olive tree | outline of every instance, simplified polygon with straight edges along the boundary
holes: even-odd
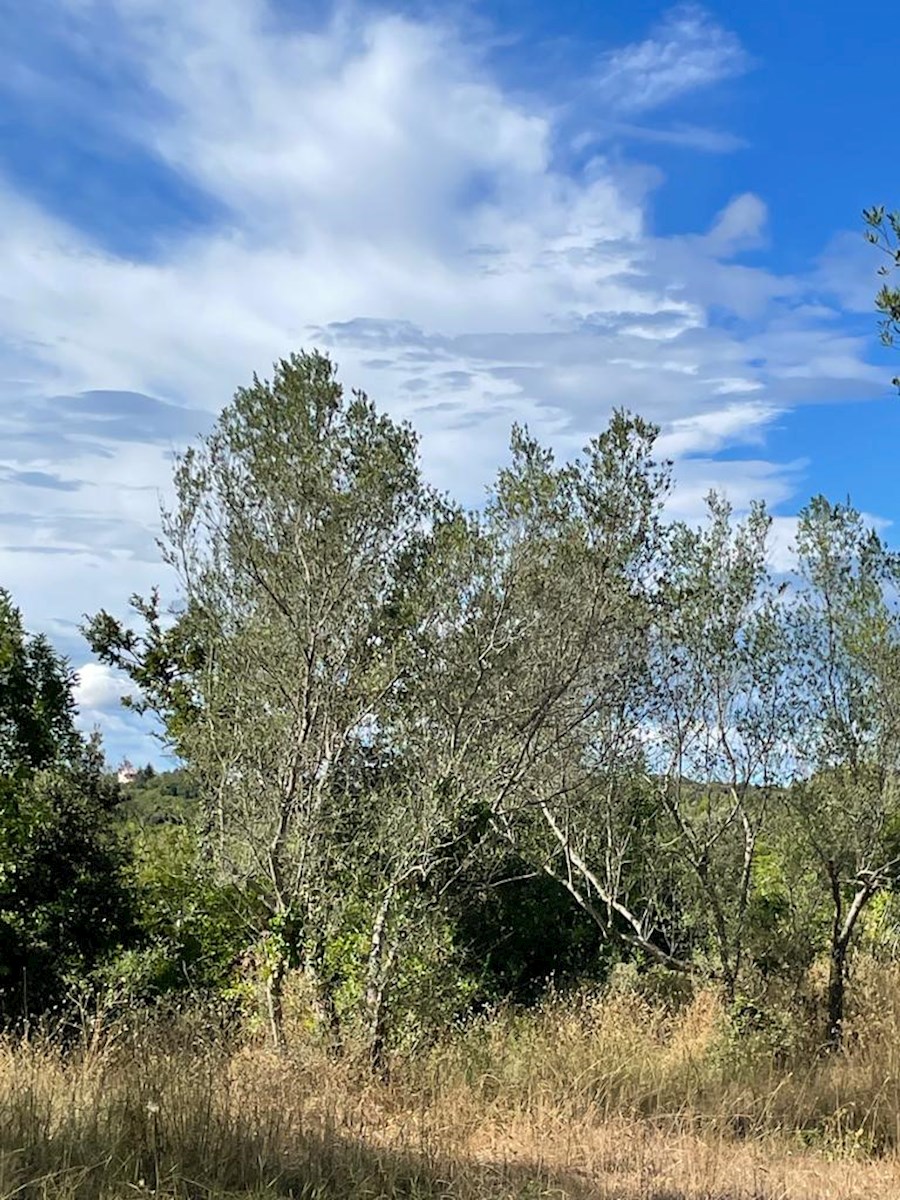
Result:
[[[713,493],[708,499],[708,519],[702,527],[678,523],[666,533],[665,564],[651,637],[654,702],[646,736],[649,777],[664,817],[659,830],[671,874],[682,881],[681,902],[710,940],[713,973],[721,980],[727,997],[733,1000],[742,969],[757,847],[765,825],[771,791],[783,778],[792,693],[788,685],[785,630],[781,603],[766,566],[769,519],[761,506],[754,507],[744,522],[735,525],[728,502]]]
[[[454,653],[466,666],[450,693],[458,698],[445,715],[446,746],[463,746],[476,767],[488,825],[530,867],[555,879],[610,940],[630,946],[675,969],[689,970],[661,938],[654,899],[632,884],[638,840],[646,837],[639,798],[641,739],[648,712],[648,645],[668,469],[653,459],[654,426],[617,412],[606,431],[590,443],[582,456],[562,466],[522,430],[514,434],[511,465],[499,473],[481,523],[482,564],[464,601]]]
[[[788,794],[799,838],[813,859],[830,907],[828,1011],[828,1038],[833,1046],[841,1043],[849,955],[864,911],[878,892],[894,882],[900,869],[900,619],[900,562],[854,508],[818,497],[801,513],[797,539],[800,581],[794,601],[794,785]]]
[[[327,356],[301,353],[277,364],[271,382],[256,378],[221,412],[213,432],[179,457],[174,476],[176,501],[164,516],[162,546],[165,560],[176,571],[181,590],[178,620],[165,629],[153,600],[138,603],[147,628],[141,637],[101,612],[87,627],[94,649],[107,661],[125,668],[169,721],[175,720],[178,749],[200,781],[207,805],[210,848],[229,882],[247,892],[267,954],[269,1013],[273,1040],[282,1042],[282,996],[285,973],[293,962],[303,966],[314,983],[323,1017],[334,1024],[333,998],[323,970],[326,941],[344,897],[348,866],[361,830],[350,792],[339,783],[342,763],[377,732],[383,711],[408,669],[419,612],[415,598],[429,539],[440,517],[435,496],[421,483],[414,432],[379,413],[363,393],[345,394]]]

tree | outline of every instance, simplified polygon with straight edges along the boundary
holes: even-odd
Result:
[[[828,1038],[833,1047],[841,1044],[848,962],[861,917],[877,893],[894,882],[900,870],[900,628],[900,561],[849,504],[832,504],[819,496],[801,514],[797,539],[801,584],[794,602],[795,726],[794,741],[795,783],[788,796],[799,832],[812,856],[830,904],[828,1012]]]
[[[658,508],[666,474],[649,459],[653,428],[618,413],[607,432],[590,445],[583,460],[561,467],[523,430],[514,430],[511,466],[499,474],[483,513],[450,514],[430,542],[429,569],[418,576],[423,618],[416,623],[411,667],[385,707],[380,727],[386,756],[403,782],[377,812],[392,819],[394,834],[377,839],[379,867],[370,886],[381,899],[370,948],[367,994],[372,1015],[383,1011],[384,990],[411,907],[422,913],[422,885],[432,903],[439,903],[460,882],[486,841],[502,842],[520,858],[565,887],[608,937],[618,937],[666,957],[620,900],[606,892],[616,913],[602,912],[591,890],[599,886],[566,866],[563,811],[596,782],[601,768],[625,777],[638,714],[630,702],[644,666],[640,619],[646,592],[641,577],[652,560]]]
[[[150,710],[163,724],[163,739],[183,760],[188,754],[188,743],[182,741],[197,724],[202,710],[195,680],[204,664],[204,648],[195,625],[196,611],[188,604],[180,611],[164,611],[159,588],[153,588],[147,598],[132,594],[129,604],[142,623],[140,632],[129,628],[104,610],[87,619],[82,631],[93,651],[101,661],[124,672],[136,686],[134,691],[120,697],[122,706],[142,715]]]
[[[36,770],[61,762],[71,762],[80,755],[83,746],[74,724],[75,705],[71,691],[76,677],[43,635],[28,637],[25,632],[20,612],[13,604],[8,592],[0,587],[0,773],[7,775]]]
[[[733,1002],[743,964],[757,846],[765,825],[771,791],[782,779],[792,695],[787,685],[786,643],[781,610],[766,567],[766,545],[770,521],[761,505],[753,508],[745,522],[733,527],[730,506],[714,493],[709,498],[709,519],[704,529],[677,524],[668,531],[662,585],[651,637],[654,702],[646,737],[650,776],[666,819],[659,825],[670,877],[682,880],[681,903],[700,920],[699,934],[709,937],[715,973]]]
[[[514,430],[511,465],[500,474],[469,543],[471,561],[453,595],[456,608],[442,619],[440,644],[429,653],[429,662],[443,662],[443,677],[430,702],[417,704],[419,736],[432,740],[418,760],[430,766],[433,779],[446,780],[480,810],[486,827],[532,867],[555,880],[608,938],[682,971],[690,967],[670,953],[658,935],[648,898],[620,885],[633,817],[638,810],[640,735],[646,712],[647,639],[667,467],[653,461],[654,427],[620,413],[577,461],[561,466],[524,431]]]
[[[660,936],[652,898],[646,895],[629,868],[646,829],[641,828],[640,745],[647,714],[647,650],[661,534],[660,511],[668,488],[668,469],[652,457],[657,429],[640,420],[616,413],[607,431],[591,442],[582,458],[558,470],[527,445],[501,479],[494,517],[508,549],[515,586],[513,602],[519,620],[531,631],[532,645],[523,648],[521,675],[533,700],[543,743],[528,740],[531,769],[520,794],[501,813],[502,826],[524,855],[561,884],[607,937],[676,970],[688,969]]]
[[[175,474],[176,504],[164,520],[164,555],[178,573],[182,596],[176,621],[165,626],[157,595],[135,604],[146,625],[140,636],[102,612],[91,621],[86,632],[100,658],[126,670],[141,688],[142,702],[160,710],[180,752],[198,778],[208,804],[210,845],[228,882],[253,894],[269,961],[268,996],[273,1040],[282,1044],[281,1000],[285,971],[300,962],[315,982],[323,1018],[334,1026],[334,1001],[323,969],[327,937],[344,899],[342,884],[361,826],[339,781],[342,764],[377,734],[385,708],[409,668],[412,631],[423,617],[417,595],[434,530],[443,519],[440,503],[421,481],[412,430],[381,415],[361,392],[346,396],[327,357],[313,352],[279,362],[270,383],[255,378],[220,415],[214,432],[180,458]]]
[[[366,1026],[371,1065],[383,1071],[395,1014],[428,944],[450,961],[468,886],[501,883],[500,863],[553,882],[593,924],[606,957],[625,953],[685,974],[717,978],[734,999],[749,962],[768,968],[783,955],[787,811],[807,848],[803,895],[815,870],[832,906],[829,1036],[839,1039],[848,957],[861,913],[898,867],[894,817],[899,667],[895,560],[849,509],[816,500],[799,524],[800,584],[776,588],[765,563],[769,519],[759,506],[740,524],[715,496],[704,528],[664,523],[669,466],[654,459],[655,427],[619,412],[576,460],[562,465],[522,428],[513,431],[510,464],[498,473],[482,510],[465,513],[422,483],[413,431],[381,415],[362,393],[344,394],[330,360],[314,352],[278,363],[273,378],[238,391],[210,434],[177,460],[174,509],[163,516],[163,554],[180,579],[176,605],[165,613],[159,593],[131,601],[142,623],[137,632],[102,611],[86,627],[93,650],[137,684],[136,706],[157,712],[198,789],[214,890],[243,915],[246,941],[263,953],[272,1039],[283,1044],[282,993],[288,969],[304,968],[324,1028],[337,1046],[348,994]],[[32,703],[16,684],[15,735],[41,759]],[[804,964],[815,923],[804,919]]]
[[[29,637],[7,592],[0,590],[0,1013],[6,1019],[43,1010],[60,999],[70,978],[87,976],[103,958],[113,953],[130,931],[130,897],[124,878],[127,857],[112,827],[111,812],[120,795],[104,774],[102,755],[97,740],[83,741],[76,728],[72,687],[76,677],[44,637]]]

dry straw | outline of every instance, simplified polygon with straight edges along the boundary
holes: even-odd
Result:
[[[372,1083],[351,1053],[343,1062],[331,1062],[298,1022],[287,1055],[276,1056],[251,1037],[217,1034],[200,1013],[134,1022],[119,1017],[65,1046],[48,1034],[0,1043],[0,1196],[28,1200],[118,1200],[125,1197],[306,1197],[321,1200],[374,1200],[379,1197],[480,1200],[571,1196],[640,1200],[897,1200],[900,1184],[900,970],[870,968],[855,982],[861,1005],[850,1025],[847,1051],[837,1056],[817,1055],[815,1045],[758,1012],[744,1027],[727,1022],[715,994],[704,991],[676,1010],[627,988],[550,1003],[533,1012],[499,1011],[473,1021],[413,1055],[395,1060],[390,1082]]]

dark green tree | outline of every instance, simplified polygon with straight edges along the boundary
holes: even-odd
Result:
[[[59,762],[73,762],[84,748],[74,725],[75,704],[72,696],[73,674],[44,636],[26,637],[19,610],[14,606],[8,592],[0,588],[0,773],[5,775],[40,769]]]
[[[87,975],[125,937],[130,925],[130,905],[123,875],[125,853],[114,831],[112,813],[119,791],[106,775],[97,739],[84,740],[75,726],[76,710],[71,690],[76,676],[43,636],[29,637],[7,591],[0,590],[0,1018],[5,1020],[43,1010],[61,999],[70,978]]]

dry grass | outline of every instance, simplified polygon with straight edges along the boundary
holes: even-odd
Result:
[[[0,1197],[48,1200],[117,1200],[121,1197],[306,1197],[321,1200],[375,1200],[379,1197],[480,1200],[569,1196],[629,1200],[897,1200],[900,1188],[900,971],[870,971],[845,1055],[815,1059],[799,1037],[791,1047],[776,1025],[733,1037],[714,996],[703,993],[676,1015],[628,993],[552,1005],[531,1014],[502,1013],[480,1020],[396,1065],[390,1084],[373,1084],[353,1062],[330,1063],[299,1030],[286,1057],[277,1057],[252,1040],[216,1038],[200,1018],[106,1025],[64,1052],[47,1037],[0,1044]]]

